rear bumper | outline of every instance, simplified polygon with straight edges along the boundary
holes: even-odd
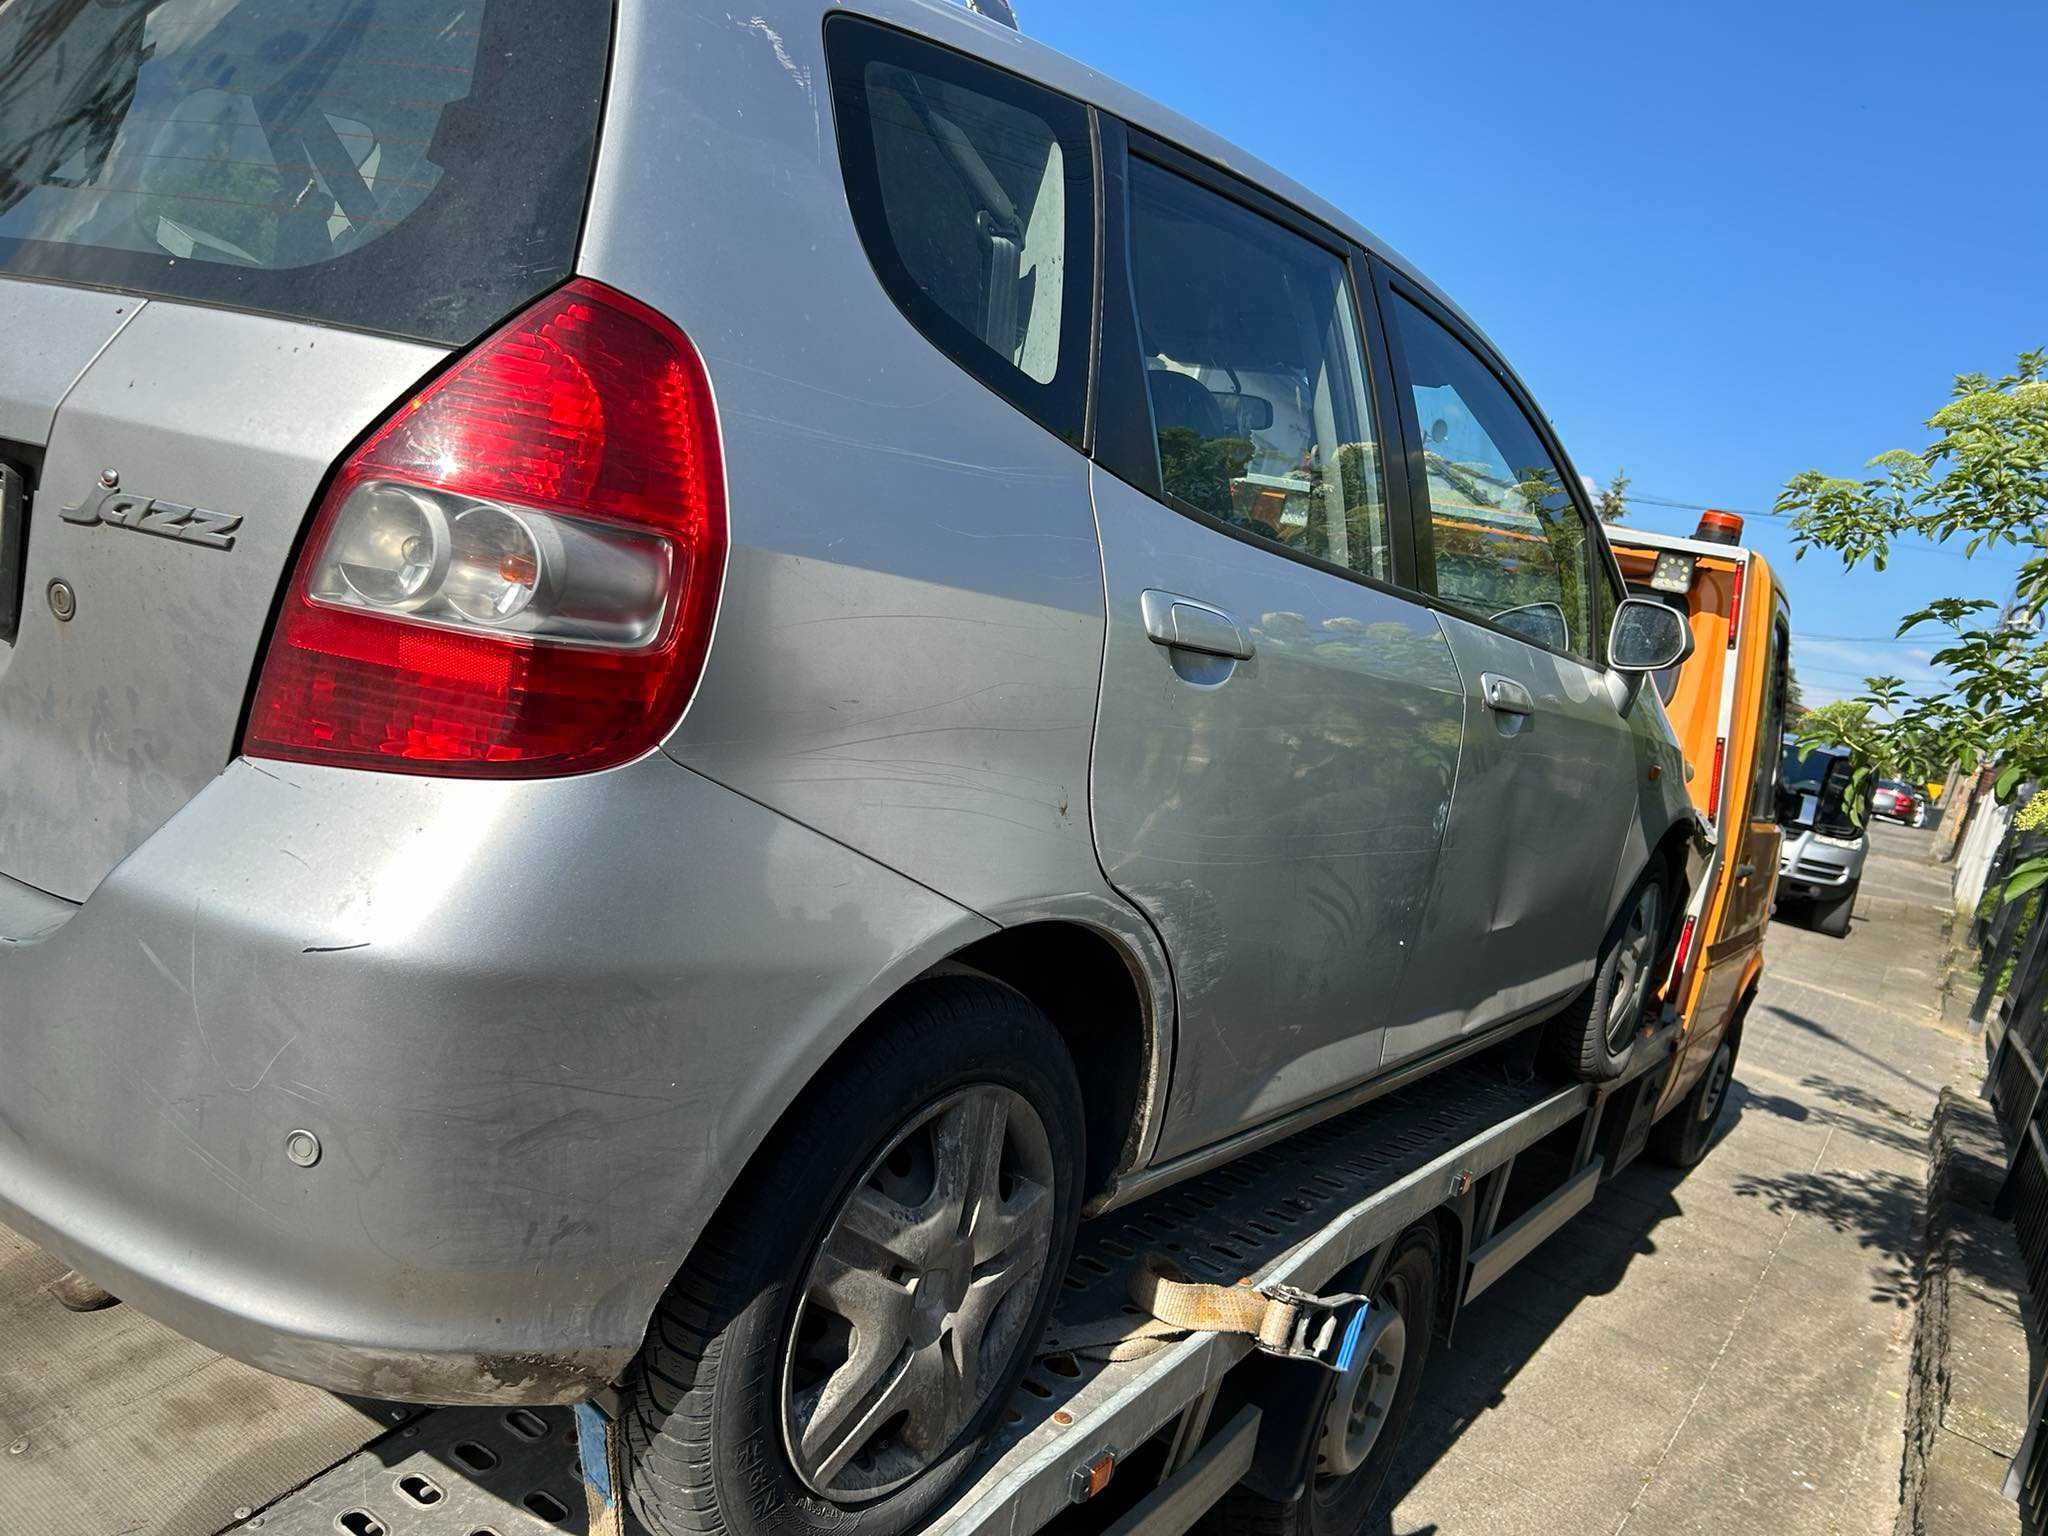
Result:
[[[851,1025],[935,954],[993,930],[962,908],[656,755],[610,773],[557,781],[482,784],[239,761],[75,907],[6,882],[0,903],[0,1217],[147,1313],[225,1353],[337,1391],[429,1402],[575,1401],[616,1375],[637,1348],[655,1302],[762,1136]],[[301,1129],[319,1138],[312,1167],[286,1158],[286,1137]]]

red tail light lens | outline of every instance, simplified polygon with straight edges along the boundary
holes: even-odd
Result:
[[[1689,915],[1685,920],[1666,985],[1665,1002],[1678,1002],[1677,990],[1684,976],[1695,935],[1697,917]]]
[[[659,314],[601,285],[579,278],[509,322],[399,409],[344,463],[314,520],[261,669],[244,750],[258,756],[418,773],[521,777],[596,770],[645,753],[674,725],[696,684],[708,646],[726,551],[724,482],[713,400],[701,362],[684,334]]]

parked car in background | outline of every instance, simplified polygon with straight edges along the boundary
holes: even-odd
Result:
[[[1654,675],[1658,692],[1687,757],[1691,796],[1716,834],[1714,853],[1689,902],[1667,991],[1685,1026],[1679,1062],[1660,1100],[1651,1147],[1675,1164],[1688,1165],[1704,1154],[1733,1072],[1748,1008],[1763,974],[1764,950],[1784,834],[1777,817],[1792,638],[1788,597],[1774,569],[1758,552],[1742,545],[1743,520],[1735,514],[1709,510],[1691,537],[1667,536],[1627,525],[1607,529],[1630,594],[1666,604],[1685,618],[1696,642],[1689,658]]]
[[[1046,48],[946,4],[764,0],[742,12],[665,0],[165,0],[149,6],[20,0],[0,12],[11,92],[0,104],[0,451],[6,547],[30,598],[0,634],[0,1216],[123,1298],[233,1356],[343,1392],[429,1402],[569,1402],[622,1382],[634,1506],[654,1529],[908,1531],[958,1481],[1034,1352],[1080,1221],[1539,1027],[1573,1073],[1620,1077],[1664,977],[1704,854],[1679,750],[1647,674],[1682,661],[1691,631],[1667,606],[1631,599],[1564,451],[1503,359],[1446,297],[1345,215],[1230,145]],[[1398,1300],[1416,1337],[1438,1316],[1419,1282]]]
[[[1780,859],[1779,901],[1807,914],[1815,927],[1837,938],[1847,935],[1868,849],[1867,824],[1873,787],[1866,781],[1861,815],[1853,811],[1848,798],[1852,759],[1845,748],[1802,749],[1795,744],[1787,747],[1780,775],[1779,819],[1786,832]]]
[[[1926,806],[1924,792],[1896,779],[1880,779],[1873,790],[1872,814],[1910,825],[1919,825],[1925,820]]]

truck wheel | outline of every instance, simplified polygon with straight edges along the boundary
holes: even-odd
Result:
[[[1665,888],[1660,876],[1652,874],[1636,888],[1603,944],[1593,980],[1555,1020],[1552,1037],[1566,1067],[1583,1081],[1609,1081],[1620,1076],[1628,1061],[1646,1002],[1657,979],[1657,961],[1662,955],[1666,910]]]
[[[1364,1529],[1379,1500],[1427,1366],[1434,1329],[1441,1262],[1437,1227],[1427,1220],[1401,1234],[1372,1292],[1374,1317],[1361,1356],[1338,1383],[1317,1447],[1315,1468],[1305,1491],[1293,1500],[1269,1500],[1239,1487],[1217,1506],[1214,1527],[1225,1536],[1351,1536]],[[1341,1291],[1363,1283],[1362,1270],[1332,1282],[1331,1290]]]
[[[1837,898],[1816,900],[1813,910],[1814,925],[1821,932],[1836,938],[1844,938],[1849,934],[1851,917],[1860,886],[1860,879],[1850,884]]]
[[[948,976],[921,983],[894,1001],[870,1038],[821,1076],[750,1165],[659,1305],[642,1349],[624,1379],[624,1482],[633,1513],[662,1536],[817,1536],[858,1526],[865,1536],[895,1536],[925,1522],[944,1499],[992,1429],[1036,1348],[1072,1249],[1081,1195],[1083,1109],[1074,1066],[1056,1028],[1020,994],[984,977]]]
[[[1733,1024],[1723,1036],[1705,1072],[1690,1091],[1651,1129],[1649,1149],[1653,1157],[1670,1166],[1689,1169],[1704,1157],[1725,1104],[1739,1046]]]

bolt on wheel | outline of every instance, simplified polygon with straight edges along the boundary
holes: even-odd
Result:
[[[835,1213],[802,1287],[783,1350],[782,1416],[785,1445],[796,1473],[815,1492],[840,1504],[871,1499],[911,1481],[941,1458],[982,1411],[1009,1364],[1045,1281],[1055,1219],[1053,1154],[1044,1124],[1028,1099],[1006,1087],[987,1085],[960,1090],[919,1113],[898,1130]]]

